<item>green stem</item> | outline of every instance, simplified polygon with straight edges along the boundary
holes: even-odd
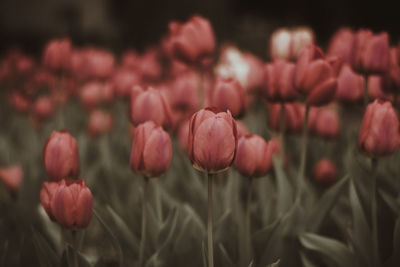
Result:
[[[78,261],[78,257],[77,240],[77,234],[76,230],[72,230],[72,240],[74,255],[74,267],[79,267]]]
[[[302,147],[301,154],[301,159],[299,171],[298,176],[298,181],[299,185],[297,193],[297,199],[295,200],[299,201],[301,197],[301,195],[305,182],[305,170],[307,154],[308,133],[308,123],[309,107],[307,104],[305,107],[305,115],[303,129],[302,139],[301,143]]]
[[[149,181],[147,177],[143,177],[144,179],[143,191],[142,210],[142,216],[141,235],[141,241],[139,255],[139,266],[144,266],[143,257],[144,259],[144,253],[146,242],[146,220],[147,214],[146,209],[148,198],[148,183]]]
[[[373,254],[373,258],[374,266],[380,266],[379,253],[378,238],[377,217],[377,199],[376,195],[377,187],[376,183],[377,181],[377,166],[378,162],[377,159],[373,158],[372,161],[371,172],[372,176],[371,189],[371,216],[372,232]]]
[[[243,266],[248,266],[249,263],[252,257],[251,246],[251,214],[250,209],[251,205],[252,193],[253,177],[249,177],[248,180],[248,187],[246,207],[245,216],[245,233],[246,237],[245,242],[246,242],[245,249],[245,258],[244,256],[245,261]]]
[[[208,251],[208,267],[214,267],[213,252],[213,196],[212,198],[213,175],[209,173],[208,174],[208,210],[207,231]]]

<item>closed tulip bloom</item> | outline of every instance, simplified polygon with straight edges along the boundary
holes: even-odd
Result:
[[[367,82],[368,88],[368,95],[370,99],[378,99],[390,101],[393,101],[394,99],[393,95],[388,93],[383,90],[383,80],[382,76],[376,75],[371,75],[369,76],[368,77],[368,84]]]
[[[236,121],[237,127],[237,133],[238,139],[245,135],[249,134],[249,131],[246,125],[241,121]]]
[[[315,107],[311,107],[309,115],[309,121],[308,125],[310,132],[319,136],[327,138],[334,138],[338,136],[340,127],[339,116],[336,110],[327,107],[321,108]]]
[[[298,58],[301,54],[305,48],[306,48],[314,43],[314,34],[312,30],[310,28],[306,27],[299,27],[292,30],[291,47],[292,59],[294,60]]]
[[[396,94],[400,89],[400,66],[398,60],[398,56],[399,52],[398,48],[391,48],[390,51],[390,62],[389,69],[386,73],[382,75],[382,88],[385,92],[389,93],[393,93]]]
[[[158,125],[165,126],[169,126],[171,123],[171,109],[165,95],[159,90],[153,89],[152,87],[148,87],[147,90],[143,90],[140,86],[135,86],[131,92],[130,113],[130,117],[131,121],[135,126],[141,123],[148,121],[153,121]]]
[[[91,78],[95,78],[104,79],[109,77],[113,74],[115,64],[115,60],[114,56],[110,52],[103,50],[91,48],[85,51],[85,57],[86,71],[87,75]]]
[[[149,121],[139,125],[135,128],[131,153],[130,158],[130,165],[132,170],[143,175],[148,178],[160,176],[166,172],[170,165],[172,157],[172,145],[171,140],[167,132],[164,131],[161,126],[157,126],[153,121]]]
[[[341,102],[350,103],[358,102],[362,100],[364,92],[365,82],[364,78],[360,75],[354,72],[349,64],[345,64],[342,68],[337,79],[337,88],[335,98]]]
[[[229,111],[225,112],[221,112],[216,108],[206,108],[199,111],[193,115],[190,121],[188,149],[189,157],[194,167],[199,170],[210,173],[217,173],[225,170],[231,166],[235,157],[237,142],[237,128],[236,123]]]
[[[332,184],[336,181],[337,177],[337,169],[335,164],[329,160],[323,159],[318,162],[314,168],[313,173],[313,178],[316,183],[322,186],[328,186]]]
[[[305,113],[305,107],[299,103],[293,102],[295,103],[286,103],[282,106],[285,108],[285,132],[291,132],[296,133],[300,132],[303,128]],[[272,129],[276,131],[280,131],[280,123],[281,109],[282,105],[278,103],[274,104],[268,104],[268,121],[269,125]]]
[[[78,146],[76,141],[74,137],[67,131],[53,131],[46,143],[43,150],[43,159],[45,167],[47,173],[51,179],[56,181],[65,178],[73,178],[78,176],[79,172],[79,161]]]
[[[14,92],[11,92],[9,98],[9,102],[13,108],[15,110],[18,112],[25,112],[29,110],[31,104],[29,99],[22,94],[16,91],[12,91]]]
[[[116,94],[117,94],[122,97],[129,97],[131,88],[136,85],[140,84],[141,82],[139,75],[132,70],[127,68],[123,68],[116,70],[113,75],[112,82],[114,86]]]
[[[88,132],[90,136],[95,136],[106,133],[110,131],[111,131],[113,124],[113,120],[111,115],[110,114],[100,110],[95,110],[90,113],[88,127]]]
[[[52,221],[55,221],[55,218],[51,208],[51,204],[54,196],[59,186],[59,182],[51,181],[49,182],[44,182],[41,189],[40,194],[40,198],[41,204],[44,209],[49,217]]]
[[[264,175],[271,169],[272,165],[272,155],[279,153],[279,146],[276,146],[276,143],[272,142],[267,143],[263,138],[257,135],[249,135],[242,136],[238,141],[235,161],[234,163],[237,170],[243,175],[247,177],[259,177]]]
[[[170,39],[172,52],[174,57],[180,60],[191,64],[200,62],[211,57],[214,52],[216,44],[212,26],[208,20],[199,16],[192,16],[186,23],[182,24],[176,23],[170,24]]]
[[[368,105],[363,118],[359,133],[358,143],[360,150],[373,157],[389,155],[395,152],[399,146],[399,122],[397,114],[391,103],[388,101],[377,100]]]
[[[318,106],[326,104],[333,100],[335,94],[337,83],[334,71],[329,62],[325,59],[322,51],[317,46],[310,46],[305,49],[298,59],[296,72],[295,85],[297,90],[307,96],[305,103],[311,106]]]
[[[90,110],[91,109],[95,108],[103,103],[110,102],[114,97],[114,90],[111,84],[94,81],[85,84],[80,91],[80,97],[81,101],[85,107],[86,108]]]
[[[17,192],[21,184],[24,175],[23,171],[21,167],[17,165],[12,165],[14,166],[4,167],[0,168],[0,182],[1,180],[9,192],[13,193]]]
[[[347,63],[351,64],[351,58],[354,38],[354,34],[352,30],[348,28],[341,28],[335,33],[330,42],[328,50],[328,55],[331,56],[337,56],[341,58]]]
[[[51,209],[56,222],[65,228],[72,229],[80,229],[88,227],[93,211],[93,197],[91,192],[84,180],[80,179],[81,180],[61,180],[57,189],[51,201]]]
[[[59,40],[53,40],[48,43],[44,49],[43,60],[44,65],[51,69],[58,70],[65,70],[70,68],[71,43],[69,39],[61,39]]]
[[[261,88],[263,86],[264,80],[264,65],[262,61],[258,58],[252,54],[248,53],[243,53],[243,57],[247,65],[248,70],[246,78],[246,84],[244,87],[248,90],[252,92],[257,90]]]
[[[160,78],[162,74],[162,68],[160,64],[159,57],[159,52],[157,49],[151,48],[145,51],[139,58],[139,63],[137,66],[137,71],[140,75],[142,80],[146,82],[154,82],[160,79]]]
[[[282,60],[277,60],[272,63],[266,64],[264,71],[264,94],[269,101],[274,102],[280,102],[293,101],[297,99],[299,95],[294,86],[295,79],[296,65],[292,63]]]
[[[244,114],[246,110],[246,94],[245,90],[242,86],[236,79],[232,78],[226,78],[228,79],[221,78],[217,78],[215,82],[214,87],[211,93],[211,97],[210,101],[211,105],[216,107],[222,110],[229,110],[234,117],[240,116]]]
[[[375,35],[369,39],[368,39],[361,57],[362,67],[365,73],[375,74],[384,73],[388,71],[390,62],[389,61],[389,37],[387,32]]]
[[[195,71],[187,71],[176,77],[171,83],[168,96],[173,109],[184,112],[189,112],[191,116],[197,109],[198,105],[198,96],[199,80],[200,78]]]
[[[54,112],[55,111],[55,107],[53,99],[49,96],[42,96],[37,99],[36,99],[34,103],[33,102],[32,111],[33,113],[36,117],[41,119],[50,117]]]

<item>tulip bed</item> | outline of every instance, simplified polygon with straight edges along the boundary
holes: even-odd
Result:
[[[349,266],[400,266],[400,209],[398,92],[400,88],[400,58],[397,47],[390,47],[388,34],[362,30],[341,29],[335,34],[325,52],[316,44],[312,30],[307,28],[279,29],[271,36],[268,63],[231,45],[217,46],[212,27],[206,18],[194,16],[184,23],[170,22],[168,32],[158,45],[143,52],[127,51],[119,57],[98,47],[74,47],[68,39],[51,40],[45,47],[41,58],[35,58],[15,49],[4,54],[0,61],[0,266],[242,266]]]

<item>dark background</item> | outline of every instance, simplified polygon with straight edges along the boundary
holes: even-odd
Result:
[[[268,38],[273,30],[281,26],[308,25],[314,29],[319,45],[325,45],[334,31],[340,27],[346,25],[354,28],[367,27],[377,31],[387,30],[391,35],[391,41],[396,43],[400,34],[399,19],[399,10],[396,5],[396,1],[354,1],[342,0],[328,1],[314,0],[298,1],[280,0],[274,1],[246,0],[204,0],[200,1],[180,0],[167,0],[163,1],[147,0],[26,0],[0,0],[0,52],[17,45],[30,53],[39,54],[45,42],[50,38],[57,37],[70,36],[75,44],[82,45],[90,43],[99,45],[111,49],[117,53],[127,48],[134,48],[142,50],[149,45],[156,44],[167,30],[168,22],[172,20],[184,21],[192,14],[196,13],[209,18],[212,23],[219,42],[229,41],[262,57],[266,57],[266,47]]]

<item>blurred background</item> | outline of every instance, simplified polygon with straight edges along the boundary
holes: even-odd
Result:
[[[314,29],[318,43],[322,45],[326,44],[333,32],[344,25],[356,28],[367,27],[375,31],[388,30],[392,42],[397,42],[400,31],[398,24],[398,11],[396,1],[350,1],[346,0],[324,1],[316,0],[296,1],[286,0],[272,1],[246,0],[206,0],[198,1],[176,0],[161,1],[151,0],[142,1],[122,0],[15,0],[1,0],[0,5],[0,53],[16,45],[29,53],[39,54],[46,41],[54,37],[70,36],[76,45],[95,44],[111,49],[117,53],[126,48],[134,48],[140,51],[149,45],[157,43],[162,36],[166,33],[168,22],[172,20],[186,21],[190,15],[197,13],[210,19],[215,30],[219,42],[228,41],[235,43],[239,48],[246,49],[265,59],[267,40],[273,30],[279,26],[308,25]]]

